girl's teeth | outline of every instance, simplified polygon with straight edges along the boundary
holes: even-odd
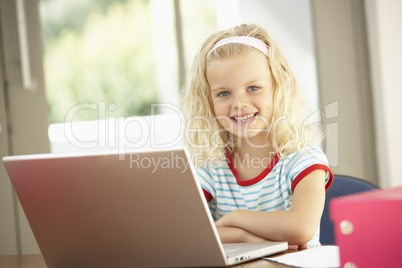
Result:
[[[243,122],[247,121],[253,117],[254,117],[254,114],[251,114],[245,117],[234,117],[235,121],[239,122]]]

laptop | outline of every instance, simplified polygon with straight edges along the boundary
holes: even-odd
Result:
[[[48,268],[57,267],[219,267],[228,266],[288,250],[287,242],[222,244],[211,216],[200,185],[196,179],[196,173],[185,148],[165,150],[126,152],[100,152],[65,154],[50,154],[4,157],[3,161]]]

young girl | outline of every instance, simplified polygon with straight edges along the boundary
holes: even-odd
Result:
[[[219,32],[209,37],[203,44],[195,59],[190,80],[183,93],[182,104],[187,119],[186,126],[186,142],[196,166],[199,179],[202,186],[221,239],[223,243],[239,242],[287,241],[292,248],[308,244],[319,244],[319,225],[325,199],[325,190],[329,188],[333,177],[325,156],[319,147],[321,135],[319,126],[306,122],[308,115],[295,78],[279,48],[265,30],[256,25],[243,25]]]

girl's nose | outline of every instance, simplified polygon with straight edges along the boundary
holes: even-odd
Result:
[[[242,94],[241,95],[234,99],[233,104],[233,109],[241,109],[248,106],[249,105],[249,101],[247,97]]]

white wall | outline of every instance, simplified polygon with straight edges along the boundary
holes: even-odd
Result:
[[[38,0],[25,1],[20,12],[24,10],[25,16],[29,49],[29,55],[22,54],[19,51],[16,3],[14,0],[0,0],[0,31],[1,35],[0,56],[1,66],[0,85],[0,123],[3,129],[0,133],[0,159],[4,156],[49,152],[50,148],[46,130],[48,125],[47,118],[47,107],[44,89],[42,55],[41,32],[38,15]],[[39,250],[23,211],[13,189],[3,164],[0,164],[0,255],[22,253],[38,253]],[[36,88],[24,88],[22,79],[21,66],[23,59],[25,55],[25,62],[29,64],[31,80],[36,84]]]
[[[402,97],[402,37],[401,33],[402,21],[401,10],[402,12],[402,1],[398,0],[365,0],[365,6],[368,35],[373,95],[373,100],[375,121],[377,158],[380,183],[381,187],[389,187],[402,185],[402,177],[399,171],[401,159],[400,155],[402,151],[402,107],[401,103]]]
[[[317,70],[315,57],[314,38],[312,17],[310,0],[300,0],[296,1],[292,0],[252,0],[238,0],[239,23],[255,23],[264,27],[267,31],[277,42],[289,63],[301,87],[305,93],[307,103],[313,111],[317,110],[319,106],[318,95]]]

